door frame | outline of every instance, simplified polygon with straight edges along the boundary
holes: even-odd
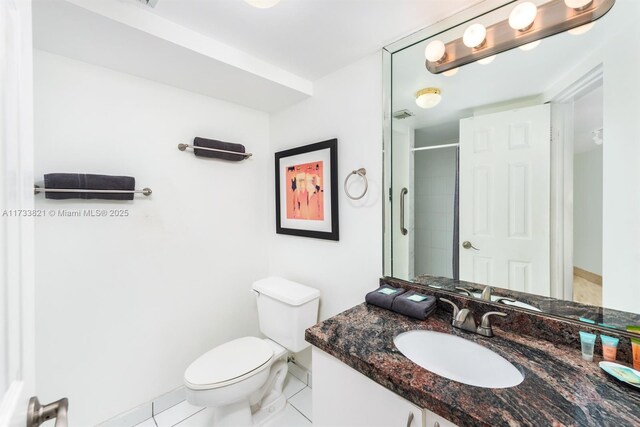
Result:
[[[551,136],[552,140],[551,151],[551,249],[551,297],[563,300],[573,300],[573,231],[574,225],[573,212],[573,161],[574,141],[573,128],[574,122],[573,105],[576,100],[596,87],[603,84],[604,76],[603,65],[600,63],[550,96],[547,101],[551,104]]]
[[[0,337],[2,343],[0,353],[0,426],[25,426],[28,399],[35,394],[35,365],[34,322],[35,318],[34,287],[34,216],[17,216],[27,212],[33,212],[34,201],[33,184],[33,74],[32,21],[31,0],[5,0],[0,3],[0,51],[6,60],[0,63],[0,163]]]

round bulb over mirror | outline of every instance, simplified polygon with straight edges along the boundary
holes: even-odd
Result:
[[[441,93],[440,89],[431,87],[420,90],[416,94],[416,104],[420,107],[426,109],[432,108],[439,104],[441,100]]]
[[[486,36],[486,28],[481,24],[477,23],[468,27],[465,31],[463,35],[463,42],[467,47],[472,48],[477,48],[481,46],[485,42]]]
[[[443,75],[449,77],[453,76],[457,74],[459,70],[459,67],[453,69],[445,71],[442,73]]]
[[[580,35],[584,34],[589,31],[595,26],[595,22],[592,22],[576,27],[569,30],[567,32],[572,35]]]
[[[482,65],[486,65],[491,63],[495,60],[497,55],[493,55],[479,60],[476,62]]]
[[[266,9],[266,8],[270,8],[276,5],[281,0],[245,0],[247,3],[257,8]]]
[[[516,30],[520,31],[524,31],[530,28],[535,20],[537,13],[537,7],[534,3],[530,2],[524,2],[515,7],[512,11],[509,16],[509,23],[510,27]]]
[[[521,46],[518,48],[524,51],[529,51],[534,49],[537,47],[541,44],[541,40],[537,40]]]
[[[433,62],[439,62],[445,57],[446,53],[446,49],[445,45],[442,41],[438,40],[433,40],[426,46],[425,51],[425,56],[428,61]]]
[[[593,1],[594,0],[564,0],[566,6],[573,9],[580,10],[585,8],[591,5]]]

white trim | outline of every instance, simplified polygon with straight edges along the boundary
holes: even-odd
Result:
[[[23,400],[22,395],[23,395],[24,383],[20,381],[14,381],[9,386],[7,391],[4,395],[2,400],[0,403],[0,427],[6,427],[11,426],[15,418],[13,415],[19,412],[19,406]],[[26,407],[22,409],[26,411]]]

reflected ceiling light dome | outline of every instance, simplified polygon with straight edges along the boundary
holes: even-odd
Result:
[[[568,30],[567,32],[572,35],[580,35],[585,33],[589,31],[595,26],[595,22],[590,22],[590,23]]]
[[[446,49],[445,45],[442,41],[438,40],[433,40],[426,46],[425,51],[425,56],[428,61],[433,62],[437,62],[443,59],[446,55]]]
[[[541,40],[537,40],[521,46],[518,48],[524,51],[529,51],[534,49],[537,47],[541,44]]]
[[[494,56],[490,56],[479,60],[476,62],[483,65],[486,65],[492,63],[495,59],[497,55],[492,55]]]
[[[534,3],[530,2],[524,2],[515,7],[512,11],[509,16],[509,26],[514,29],[520,31],[525,31],[531,27],[537,15],[537,7]]]
[[[453,76],[457,74],[459,70],[459,67],[456,67],[456,68],[449,70],[446,71],[442,73],[445,76],[449,77]]]
[[[420,107],[425,109],[432,108],[439,104],[441,100],[441,93],[440,89],[432,87],[428,87],[420,90],[416,94],[416,104]]]
[[[463,41],[464,45],[470,48],[477,48],[483,45],[485,41],[486,37],[486,28],[481,24],[477,23],[468,27],[465,31],[463,35]]]
[[[247,3],[257,8],[266,9],[266,8],[270,8],[276,5],[281,0],[245,0]]]
[[[564,0],[566,6],[577,10],[582,10],[582,9],[586,8],[592,4],[593,0]]]

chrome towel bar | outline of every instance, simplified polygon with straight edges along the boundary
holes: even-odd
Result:
[[[187,149],[196,150],[194,149],[203,150],[217,152],[221,153],[230,154],[241,156],[248,158],[252,156],[252,153],[246,153],[226,150],[218,149],[211,148],[198,146],[193,146],[188,144],[184,144],[180,143],[182,144],[178,144],[178,148],[180,151],[184,151]]]
[[[140,190],[109,190],[87,189],[58,189],[42,188],[34,184],[34,194],[45,193],[49,192],[52,193],[97,193],[120,194],[135,194],[139,193],[149,197],[152,193],[152,190],[147,187]]]

